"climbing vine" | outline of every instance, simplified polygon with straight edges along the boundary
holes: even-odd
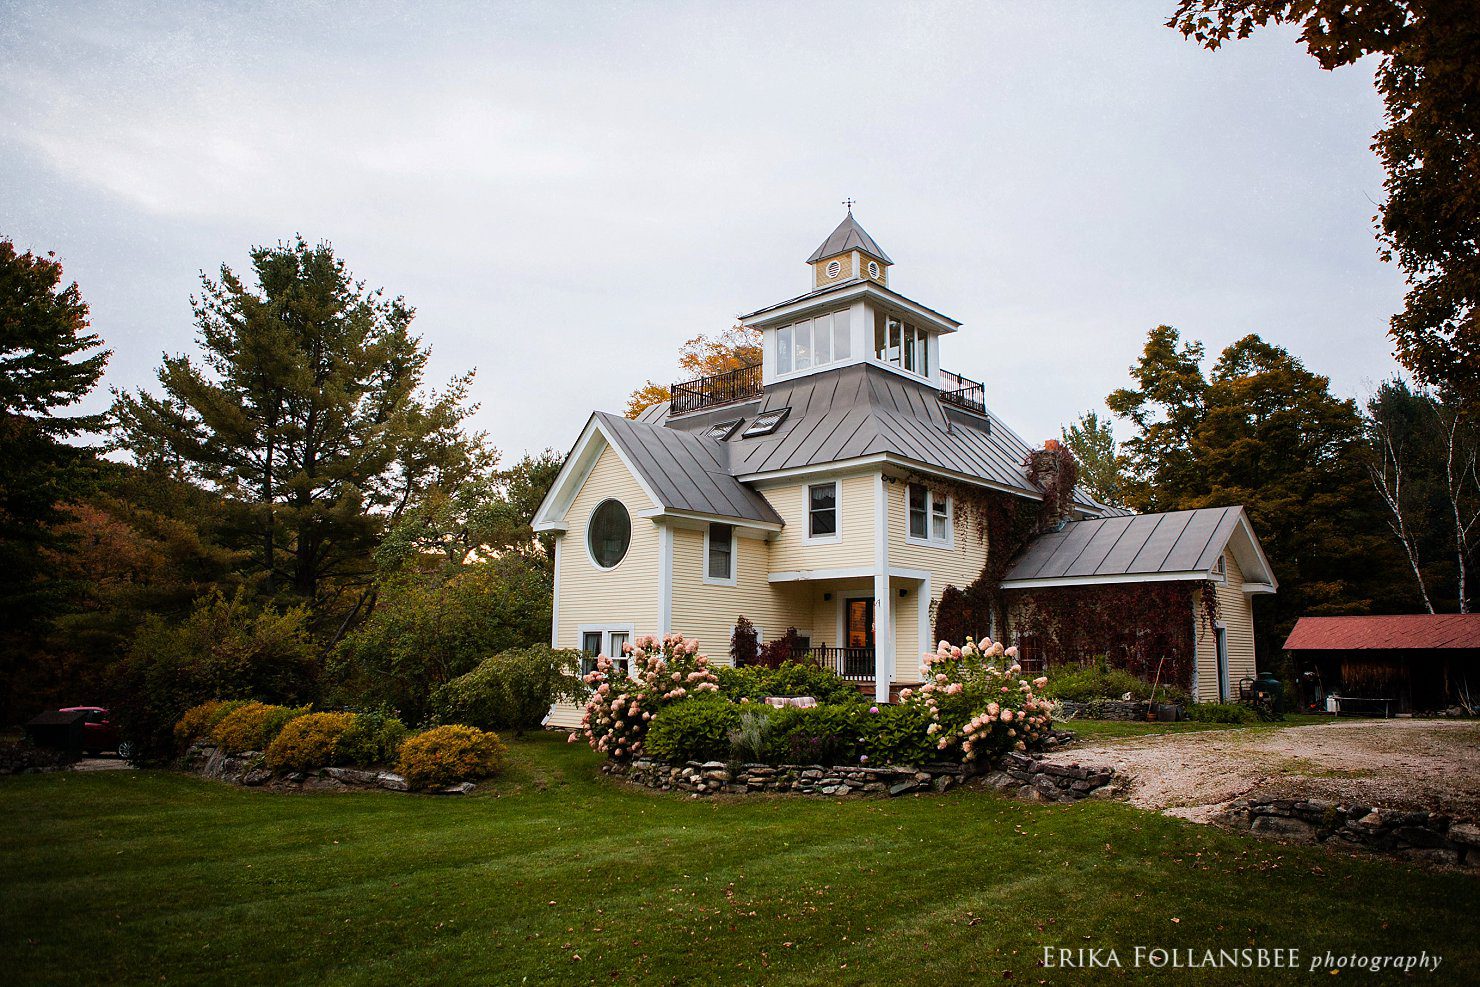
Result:
[[[1016,591],[1013,596],[1015,626],[1024,638],[1028,651],[1048,664],[1079,663],[1098,657],[1110,667],[1123,669],[1150,681],[1160,669],[1161,680],[1188,689],[1191,684],[1198,636],[1218,620],[1218,605],[1212,582],[1167,582],[1064,587]],[[1200,603],[1195,610],[1193,601],[1200,591]]]

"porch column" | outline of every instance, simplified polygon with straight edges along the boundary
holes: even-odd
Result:
[[[878,703],[888,703],[894,666],[893,606],[889,575],[888,502],[885,478],[881,472],[875,476],[875,572],[874,576],[875,656],[875,698]]]

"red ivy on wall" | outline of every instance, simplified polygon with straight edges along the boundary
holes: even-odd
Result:
[[[1082,662],[1102,656],[1110,667],[1124,669],[1148,681],[1155,677],[1160,666],[1161,681],[1190,689],[1196,654],[1195,618],[1211,623],[1217,619],[1216,595],[1208,584],[1187,582],[1135,583],[1013,591],[1014,626],[1048,665]],[[1193,609],[1198,590],[1202,590],[1199,610]]]

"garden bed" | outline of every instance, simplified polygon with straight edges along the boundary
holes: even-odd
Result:
[[[217,747],[197,743],[188,750],[181,763],[184,769],[202,776],[248,787],[262,787],[283,790],[318,790],[377,789],[402,792],[411,790],[406,777],[391,771],[338,766],[328,766],[298,771],[274,771],[267,767],[263,752],[227,753]],[[472,782],[463,782],[427,790],[433,794],[463,794],[476,788]]]

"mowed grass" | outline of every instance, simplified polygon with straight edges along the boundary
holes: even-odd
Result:
[[[1426,951],[1444,956],[1438,982],[1480,981],[1480,879],[1263,842],[1101,801],[1056,808],[1020,803],[978,790],[891,800],[736,799],[708,801],[631,789],[603,778],[590,751],[544,736],[513,744],[513,770],[472,797],[444,798],[367,793],[286,794],[242,789],[166,772],[73,773],[0,779],[0,939],[6,982],[657,983],[841,983],[1084,982],[1084,973],[1037,967],[1044,947],[1115,949],[1128,967],[1136,945],[1201,949],[1251,946],[1366,955]],[[1199,971],[1198,983],[1267,982],[1264,971]],[[1122,975],[1165,979],[1170,973],[1127,968]]]
[[[1328,725],[1337,721],[1333,716],[1314,714],[1287,714],[1283,720],[1236,724],[1187,721],[1167,722],[1125,721],[1077,719],[1059,724],[1063,728],[1074,732],[1086,742],[1114,738],[1230,730],[1268,731],[1290,728]]]

